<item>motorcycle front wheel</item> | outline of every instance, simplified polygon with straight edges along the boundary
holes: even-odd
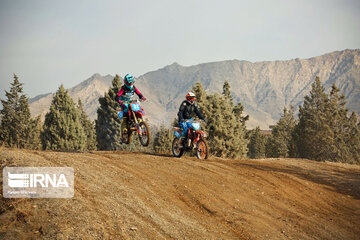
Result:
[[[140,132],[142,134],[139,134],[139,139],[142,146],[148,146],[150,144],[151,136],[149,128],[146,122],[141,121],[139,124]]]
[[[197,142],[196,153],[196,157],[199,159],[207,159],[208,157],[208,150],[207,141],[206,143],[205,139],[201,139]]]
[[[183,155],[184,151],[184,147],[183,143],[182,138],[179,138],[175,137],[172,143],[172,152],[174,156],[174,157],[178,157],[179,158]]]

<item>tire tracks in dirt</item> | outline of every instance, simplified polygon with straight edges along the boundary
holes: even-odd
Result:
[[[130,206],[131,205],[126,203],[122,201],[119,203],[142,221],[148,224],[152,227],[159,233],[163,236],[167,237],[168,238],[172,238],[170,234],[163,230],[161,226],[157,223],[147,218],[140,213],[137,212],[134,207]],[[114,161],[114,158],[112,158],[106,154],[96,154],[101,157],[110,163],[114,166],[119,169],[125,170],[125,171],[130,173],[138,178],[142,180],[149,185],[156,186],[147,178],[142,176],[146,174],[140,174],[133,170],[129,167],[124,164],[123,164],[118,161]],[[160,188],[157,189],[160,191]],[[121,164],[121,166],[117,165]]]
[[[21,201],[11,201],[12,208],[5,209],[6,213],[0,214],[0,236],[5,230],[7,239],[35,237],[84,239],[88,238],[101,239],[157,238],[171,239],[195,238],[211,239],[358,239],[360,232],[356,225],[360,220],[360,201],[359,197],[360,168],[356,166],[313,162],[308,160],[292,159],[232,160],[212,158],[206,161],[199,161],[194,158],[186,157],[179,159],[148,154],[119,152],[75,153],[5,149],[0,152],[0,159],[6,162],[0,166],[50,166],[72,166],[75,171],[75,198],[67,200],[48,200],[28,199]],[[36,235],[26,235],[30,232],[37,231]],[[11,222],[10,218],[15,218],[15,222]],[[0,203],[7,204],[7,200]]]
[[[102,211],[100,211],[99,205],[93,198],[89,196],[88,189],[83,188],[81,187],[87,185],[83,183],[79,183],[81,184],[76,184],[74,185],[74,189],[75,193],[74,193],[75,198],[81,201],[84,201],[89,203],[87,204],[83,204],[84,206],[82,207],[86,207],[88,211],[95,209],[97,214],[97,217],[101,219],[101,221],[105,224],[103,232],[107,235],[112,236],[118,236],[120,235],[123,239],[126,236],[124,232],[114,232],[113,229],[109,223],[109,219],[107,214]],[[54,158],[55,157],[50,157],[45,154],[49,152],[40,152],[42,153],[35,151],[37,152],[30,152],[30,154],[33,154],[41,157],[48,162],[52,164],[56,164],[58,168],[59,167],[64,167],[63,161],[60,161]],[[80,198],[77,194],[80,194]],[[74,177],[76,178],[76,174]],[[52,154],[52,152],[49,153]],[[77,196],[75,196],[76,193]]]
[[[186,212],[193,212],[194,211],[198,213],[199,217],[203,218],[207,218],[212,217],[224,229],[229,229],[234,233],[230,235],[236,236],[244,238],[244,230],[239,230],[229,225],[224,216],[219,215],[213,210],[199,199],[190,193],[189,190],[183,187],[179,189],[179,185],[174,188],[174,184],[168,184],[160,179],[161,185],[154,184],[153,178],[153,174],[149,168],[145,170],[140,170],[139,166],[130,165],[124,161],[114,161],[116,154],[106,152],[104,156],[102,153],[98,155],[104,157],[105,157],[115,165],[120,165],[122,169],[124,169],[143,181],[145,185],[151,186],[151,190],[154,195],[158,195],[158,193],[163,193],[160,195],[165,196],[169,195],[169,193],[164,186],[164,185],[168,186],[173,193],[172,195],[177,197],[179,201],[184,203],[188,208]],[[161,167],[157,166],[156,170],[160,176],[160,172],[171,178],[172,182],[182,182],[182,179],[166,170],[158,169],[165,166],[161,165]],[[142,198],[143,201],[149,204],[153,207],[152,203],[146,200],[146,198]],[[204,170],[204,167],[198,166],[195,168]],[[184,165],[183,161],[176,163]],[[193,168],[193,166],[186,164],[185,165]],[[167,218],[167,221],[171,222],[171,219]],[[205,227],[208,225],[199,223]],[[221,200],[225,203],[228,204],[225,200]],[[157,162],[152,164],[157,165]],[[216,172],[217,175],[221,173]],[[184,210],[183,206],[181,209]]]
[[[235,226],[229,225],[229,222],[226,217],[216,213],[216,211],[212,209],[204,203],[197,197],[190,193],[189,189],[183,187],[179,188],[179,186],[175,187],[171,184],[167,185],[172,189],[174,197],[175,196],[188,207],[187,212],[197,212],[199,216],[197,217],[206,218],[212,217],[221,227],[218,228],[228,229],[232,231],[234,236],[240,236],[243,238],[248,238],[248,234],[245,234],[245,230],[238,230],[239,226]],[[126,170],[134,174],[140,179],[144,180],[144,182],[150,184],[153,189],[155,189],[154,193],[162,192],[166,195],[168,195],[168,192],[164,192],[160,185],[159,187],[154,185],[150,179],[152,179],[153,175],[151,172],[149,174],[149,169],[140,170],[139,166],[130,165],[122,161],[121,162],[117,161],[117,164],[120,164],[122,168],[126,168]],[[166,169],[161,170],[158,165],[156,171],[164,173],[168,176],[170,175],[172,180],[176,179],[175,183],[176,182],[181,182],[184,180],[173,174],[169,173]],[[185,162],[189,161],[186,159],[182,159],[182,161],[177,161],[177,164],[185,165],[192,169],[195,167]],[[208,164],[205,160],[204,162],[197,163],[195,170],[199,169],[207,171],[208,169],[199,164]],[[224,199],[218,196],[217,200],[221,200],[223,205],[227,205],[227,208],[231,208],[231,205]],[[114,155],[108,154],[105,155],[110,161],[114,161]],[[230,170],[226,167],[221,170],[226,170],[226,173]],[[215,172],[217,175],[226,174],[224,173]],[[136,167],[136,171],[132,169]],[[164,166],[162,164],[160,168]],[[212,170],[209,172],[214,172]],[[162,186],[164,183],[162,181]],[[204,226],[206,227],[206,223]]]

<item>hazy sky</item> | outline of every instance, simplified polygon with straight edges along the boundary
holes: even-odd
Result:
[[[66,88],[72,87],[96,73],[104,75],[117,73],[123,76],[128,73],[138,76],[176,62],[185,66],[208,62],[234,59],[254,61],[277,60],[312,57],[337,50],[360,48],[360,1],[340,0],[336,1],[324,0],[270,0],[254,0],[250,1],[230,0],[134,0],[130,1],[116,0],[111,1],[77,0],[73,1],[57,0],[0,0],[0,97],[3,98],[5,89],[9,89],[9,84],[13,79],[14,72],[24,84],[24,91],[28,96],[33,97],[39,94],[55,91],[62,82]]]

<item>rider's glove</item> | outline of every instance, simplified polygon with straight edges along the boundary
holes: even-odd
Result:
[[[146,101],[146,98],[142,96],[140,99],[144,101]]]
[[[206,118],[202,119],[206,124],[208,122],[204,119]]]
[[[120,106],[122,109],[122,110],[126,109],[126,107],[122,100],[119,100]]]

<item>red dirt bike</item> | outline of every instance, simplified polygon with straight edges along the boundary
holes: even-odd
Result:
[[[181,130],[178,128],[173,128],[175,129],[174,133],[175,137],[172,143],[172,152],[175,157],[181,157],[186,149],[188,151],[195,149],[196,151],[196,157],[199,159],[207,159],[208,155],[208,146],[206,140],[205,140],[207,136],[206,132],[201,130],[200,121],[187,121],[188,127],[187,138],[181,136]]]
[[[146,114],[146,113],[141,106],[139,100],[134,100],[129,102],[128,113],[129,119],[128,117],[127,130],[125,134],[124,131],[125,129],[124,120],[122,121],[121,128],[122,143],[129,144],[131,143],[132,132],[137,132],[139,137],[140,142],[142,146],[148,146],[150,143],[151,135],[150,130],[147,124],[144,120],[143,118]],[[123,111],[120,111],[119,114],[120,119],[122,119],[123,115]]]

